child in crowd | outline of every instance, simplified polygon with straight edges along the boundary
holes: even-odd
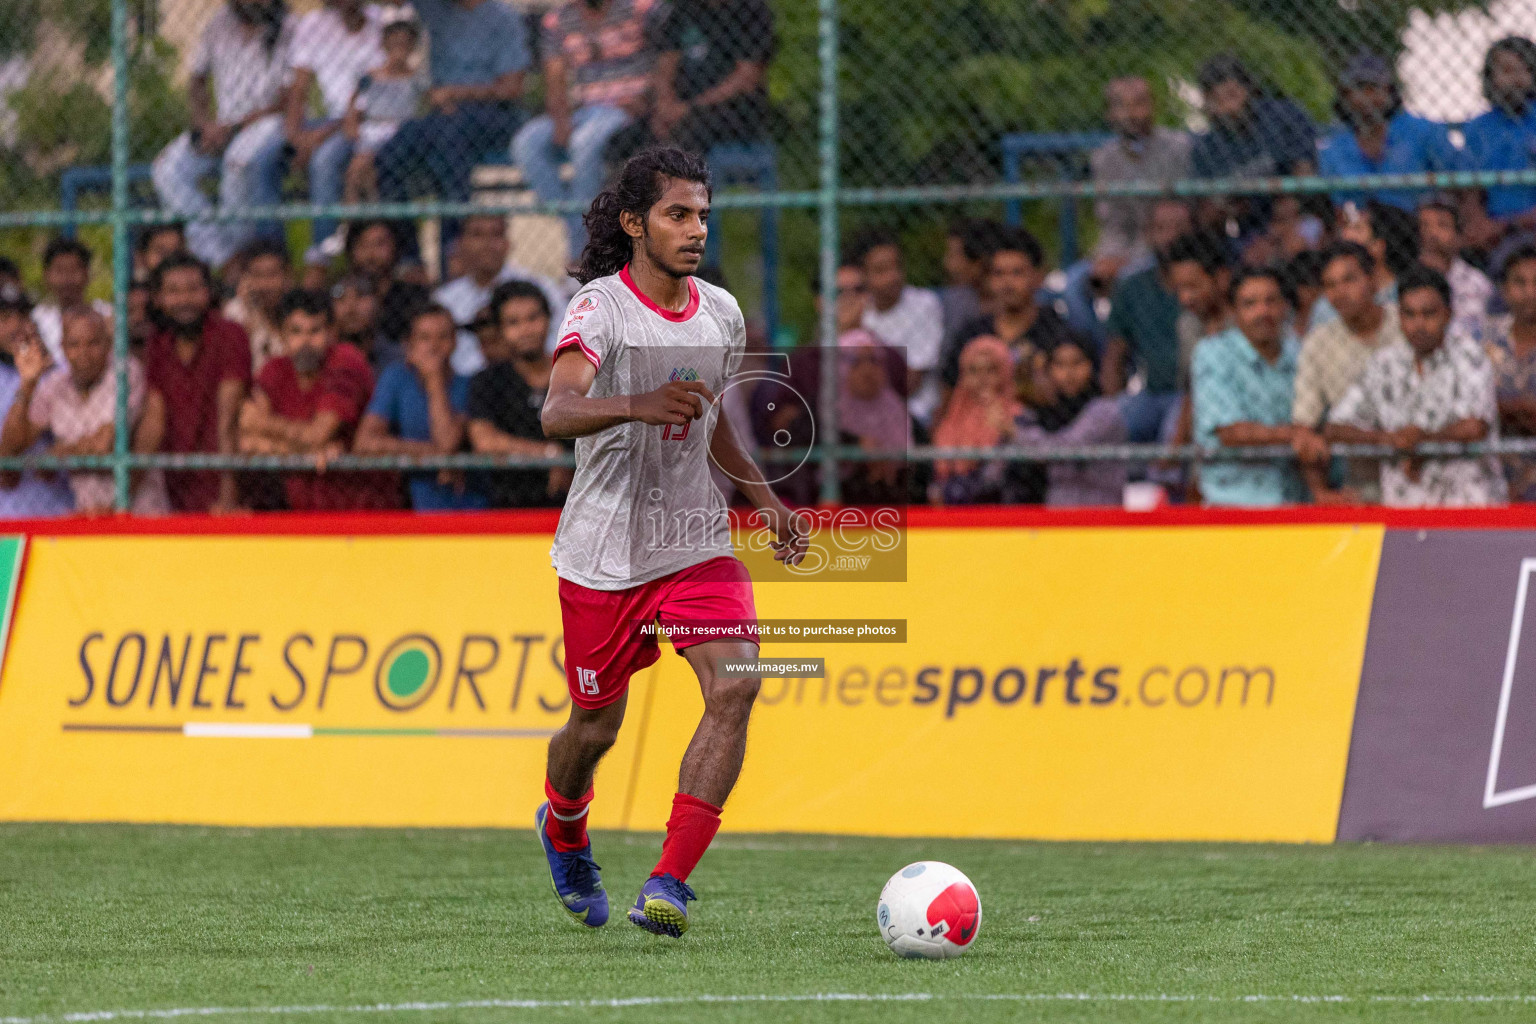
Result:
[[[413,57],[421,37],[420,23],[408,18],[391,22],[384,27],[382,37],[385,62],[361,78],[342,128],[355,147],[345,178],[344,201],[348,203],[372,202],[379,197],[374,155],[395,135],[402,123],[416,115],[428,88],[428,81],[422,69],[413,67]]]

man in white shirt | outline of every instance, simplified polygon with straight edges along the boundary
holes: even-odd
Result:
[[[192,127],[169,144],[154,161],[151,176],[163,207],[192,217],[212,211],[212,204],[199,187],[204,176],[219,175],[219,207],[229,209],[255,205],[274,205],[280,201],[284,137],[281,113],[285,92],[292,27],[284,0],[228,0],[207,25],[190,57],[188,94]],[[222,268],[255,233],[281,232],[281,225],[256,226],[242,221],[215,223],[193,220],[186,231],[191,252],[215,268]]]
[[[78,240],[56,237],[46,247],[43,260],[44,282],[50,301],[33,307],[31,315],[45,348],[56,366],[65,362],[62,344],[63,329],[61,310],[85,306],[93,252]],[[89,304],[101,315],[110,319],[114,311],[110,304],[98,299]]]
[[[465,219],[458,239],[459,253],[466,271],[464,275],[439,287],[433,294],[434,301],[448,309],[459,328],[456,346],[451,362],[454,373],[470,376],[485,367],[486,361],[477,339],[470,326],[486,307],[496,286],[509,280],[522,280],[536,285],[545,295],[552,309],[564,309],[569,297],[561,285],[541,275],[520,268],[509,262],[510,250],[504,218],[493,215],[481,215]],[[546,345],[552,352],[559,321],[554,320]]]
[[[294,164],[308,170],[311,203],[319,205],[342,202],[345,173],[352,154],[352,143],[342,131],[342,121],[363,77],[383,61],[382,28],[385,18],[379,6],[359,0],[327,0],[324,7],[299,16],[294,28],[291,55],[292,78],[286,100],[285,134],[294,151]],[[317,219],[313,226],[314,245],[310,251],[308,262],[321,263],[331,254],[324,245],[337,231],[333,219]],[[305,118],[313,86],[318,86],[325,116],[317,121]],[[334,245],[339,254],[339,237]]]
[[[927,427],[940,401],[938,370],[943,344],[943,310],[939,296],[929,289],[907,285],[901,249],[895,235],[879,230],[864,236],[855,248],[854,259],[864,270],[869,297],[861,325],[883,342],[903,352],[908,368],[909,412],[920,423]]]

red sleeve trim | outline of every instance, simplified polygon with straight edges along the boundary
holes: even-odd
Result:
[[[556,347],[552,357],[558,357],[562,351],[573,346],[578,347],[582,353],[592,364],[596,368],[600,368],[601,359],[586,346],[579,333],[572,332],[561,338]]]

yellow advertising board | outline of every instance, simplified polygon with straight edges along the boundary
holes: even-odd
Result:
[[[1374,525],[1108,529],[913,529],[905,583],[757,582],[758,614],[764,618],[907,619],[906,644],[766,644],[763,655],[825,657],[827,679],[765,680],[751,731],[746,769],[724,817],[727,830],[1059,838],[1331,841],[1334,833],[1382,531]],[[541,796],[546,739],[566,716],[560,618],[546,535],[494,537],[37,537],[32,542],[0,688],[0,819],[159,821],[259,825],[526,825]],[[687,663],[668,653],[632,683],[629,725],[598,776],[593,826],[660,829],[668,813],[679,760],[702,706]]]
[[[1378,526],[914,530],[909,538],[907,584],[758,584],[755,597],[761,618],[884,617],[908,619],[906,645],[774,645],[763,650],[774,656],[825,656],[825,680],[765,680],[750,734],[747,763],[724,819],[725,829],[1068,839],[1172,839],[1330,841],[1334,838],[1382,534]],[[636,786],[632,825],[655,828],[664,822],[677,762],[701,706],[681,659],[663,658]]]

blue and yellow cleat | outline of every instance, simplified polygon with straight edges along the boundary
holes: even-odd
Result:
[[[546,856],[551,874],[553,888],[563,907],[572,918],[586,926],[595,928],[604,925],[609,917],[609,903],[599,873],[599,867],[592,858],[590,843],[579,851],[561,852],[554,848],[545,828],[549,807],[547,802],[539,807],[536,813],[536,831]]]
[[[688,929],[688,914],[687,903],[698,899],[690,887],[669,874],[651,876],[643,886],[635,905],[628,912],[629,920],[636,925],[655,934],[679,937]]]

